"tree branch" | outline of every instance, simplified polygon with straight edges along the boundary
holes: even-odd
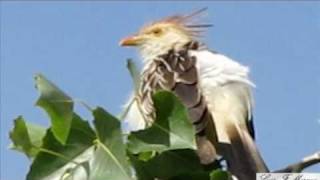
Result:
[[[309,167],[318,163],[320,163],[320,151],[317,152],[304,158],[299,162],[292,164],[282,169],[274,171],[274,172],[278,173],[293,172],[300,172],[304,170],[305,168]]]

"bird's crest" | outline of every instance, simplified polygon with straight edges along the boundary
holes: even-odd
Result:
[[[182,29],[192,36],[200,36],[202,32],[203,32],[208,28],[213,26],[214,25],[210,24],[199,23],[199,19],[200,15],[204,15],[202,14],[207,11],[207,8],[202,8],[200,9],[195,11],[189,14],[183,15],[175,15],[166,17],[157,21],[155,21],[150,24],[141,29],[144,29],[153,26],[157,24],[162,24],[168,23],[176,25],[177,27]]]

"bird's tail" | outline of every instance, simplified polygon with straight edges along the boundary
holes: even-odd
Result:
[[[228,128],[228,132],[230,139],[230,144],[221,144],[221,150],[227,162],[228,168],[230,172],[234,175],[240,180],[255,180],[257,172],[267,172],[269,171],[258,150],[255,143],[252,138],[247,131],[241,130],[235,126],[233,126]]]

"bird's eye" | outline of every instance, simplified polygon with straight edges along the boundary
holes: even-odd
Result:
[[[152,31],[153,34],[158,35],[162,33],[162,30],[159,28],[155,29]]]

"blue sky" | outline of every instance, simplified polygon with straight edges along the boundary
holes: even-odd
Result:
[[[1,112],[0,116],[1,126],[1,180],[24,180],[30,162],[25,156],[7,149],[9,144],[8,133],[13,124],[12,119],[22,114],[27,120],[44,125],[48,125],[48,118],[41,109],[34,107],[38,94],[34,88],[33,77],[35,73],[41,72],[74,98],[83,100],[92,106],[101,106],[115,114],[119,113],[132,88],[132,84],[126,66],[126,58],[133,58],[139,63],[139,56],[135,50],[119,47],[118,42],[121,38],[135,32],[141,25],[164,16],[180,13],[186,13],[204,7],[208,7],[207,15],[202,19],[206,22],[213,23],[214,27],[209,29],[202,40],[211,48],[235,59],[251,68],[251,76],[257,87],[255,91],[256,106],[254,114],[258,145],[270,169],[276,169],[282,167],[320,149],[320,56],[319,52],[320,32],[320,3],[314,2],[221,2],[133,2],[52,2],[1,2]],[[90,118],[89,113],[81,106],[75,107],[83,117]],[[307,170],[320,173],[320,164]]]

